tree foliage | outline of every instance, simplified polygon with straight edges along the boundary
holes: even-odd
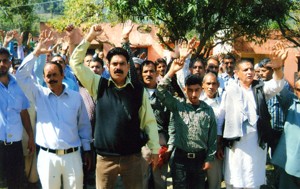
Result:
[[[113,1],[109,0],[64,0],[64,15],[58,19],[52,20],[51,24],[60,30],[72,22],[75,26],[79,26],[84,23],[88,26],[93,23],[123,21],[130,19],[144,23],[153,23],[158,26],[160,30],[157,34],[160,41],[168,47],[168,43],[185,37],[192,32],[196,34],[201,43],[196,51],[204,56],[208,56],[209,52],[216,44],[212,39],[218,39],[219,43],[232,42],[236,39],[242,36],[251,41],[259,42],[263,42],[269,34],[270,23],[277,21],[284,24],[291,8],[296,9],[293,0],[198,0],[117,0]]]
[[[186,36],[189,31],[195,30],[201,42],[197,49],[198,53],[202,52],[202,55],[207,55],[209,51],[215,44],[212,42],[213,38],[218,38],[221,43],[228,41],[232,41],[239,37],[243,36],[252,41],[261,42],[265,40],[268,35],[270,22],[280,19],[284,20],[293,3],[289,0],[228,0],[224,1],[216,0],[125,0],[111,1],[107,0],[107,4],[111,12],[114,12],[122,20],[129,18],[140,20],[150,20],[161,27],[161,32],[157,34],[161,42],[166,35],[173,41]],[[221,35],[216,35],[221,32]]]
[[[277,23],[280,30],[284,37],[293,43],[296,47],[300,47],[300,3],[298,0],[294,0],[293,2],[292,0],[292,6],[291,6],[289,14],[285,17],[283,18],[275,18],[276,22]]]
[[[65,0],[64,3],[64,13],[63,15],[50,20],[49,23],[53,26],[60,31],[62,31],[67,25],[72,24],[75,26],[80,26],[84,25],[86,27],[90,26],[91,24],[103,22],[104,18],[104,13],[103,15],[104,8],[104,4],[95,2],[95,0]]]
[[[1,4],[0,11],[0,29],[5,30],[18,29],[21,31],[26,31],[28,32],[34,30],[34,27],[36,27],[35,23],[38,18],[34,11],[34,6],[25,6],[29,4],[33,4],[40,1],[36,0],[0,0]]]

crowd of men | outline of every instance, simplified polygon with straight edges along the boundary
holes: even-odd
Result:
[[[266,184],[266,163],[270,161],[278,172],[276,188],[300,188],[300,115],[300,77],[295,81],[295,85],[291,88],[284,78],[283,67],[288,52],[281,43],[276,44],[270,57],[259,62],[254,71],[254,64],[248,60],[240,60],[231,53],[221,56],[211,56],[204,60],[193,53],[197,43],[195,38],[177,43],[169,63],[162,57],[154,61],[147,59],[144,53],[138,57],[133,57],[129,40],[133,25],[130,21],[125,23],[122,32],[122,43],[120,47],[114,47],[105,54],[98,50],[93,54],[88,53],[91,42],[106,33],[100,24],[93,25],[80,43],[75,47],[73,25],[66,27],[67,38],[57,40],[50,31],[42,31],[36,44],[32,44],[30,37],[25,51],[23,45],[23,35],[15,31],[8,31],[3,36],[3,42],[0,52],[0,188],[16,189],[23,188],[25,180],[28,188],[39,188],[52,189],[85,188],[90,182],[94,182],[97,189],[114,189],[117,183],[128,189],[166,189],[169,166],[173,189],[220,189],[223,179],[228,189],[250,188],[257,189]]]

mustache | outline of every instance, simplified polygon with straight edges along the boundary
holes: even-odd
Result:
[[[54,84],[58,82],[57,80],[50,80],[49,82],[50,84]]]
[[[124,73],[123,70],[118,69],[114,71],[115,75],[117,73],[123,74]]]
[[[147,76],[146,79],[153,79],[153,77],[151,76]]]

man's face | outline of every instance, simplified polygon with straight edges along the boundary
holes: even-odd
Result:
[[[55,62],[60,64],[62,66],[63,70],[64,70],[66,66],[64,61],[62,57],[56,56],[52,58],[51,61],[51,62]]]
[[[101,75],[103,71],[103,68],[100,62],[94,61],[92,61],[89,66],[92,71],[96,74]]]
[[[110,63],[108,64],[109,72],[111,77],[117,85],[121,85],[125,84],[126,79],[130,66],[127,61],[125,57],[126,56],[120,55],[114,55],[111,59]]]
[[[268,80],[272,79],[272,76],[273,72],[272,68],[266,67],[263,67],[259,68],[259,75],[261,79],[265,81],[270,81]]]
[[[155,69],[155,65],[151,64],[147,64],[149,65],[144,65],[142,69],[142,76],[143,82],[147,88],[155,88],[156,86],[156,77],[157,75]]]
[[[157,74],[163,77],[165,75],[166,67],[167,67],[166,64],[162,63],[159,63],[157,66]]]
[[[198,84],[194,84],[196,85],[186,85],[184,89],[185,92],[188,98],[189,102],[191,102],[192,105],[198,105],[200,101],[199,99],[202,89],[202,87]]]
[[[300,98],[300,80],[298,80],[295,84],[295,93],[299,100]]]
[[[8,74],[9,69],[11,65],[11,62],[8,55],[4,54],[0,54],[0,77],[5,76]]]
[[[209,59],[207,62],[207,66],[206,69],[209,73],[210,72],[218,73],[219,69],[219,66],[218,61],[217,61],[213,59]]]
[[[203,89],[205,93],[207,96],[207,97],[211,98],[215,98],[219,84],[216,76],[214,75],[208,74],[210,75],[206,75],[203,81]]]
[[[89,67],[89,66],[92,61],[92,57],[93,59],[92,55],[87,55],[86,57],[85,55],[84,61],[84,65],[88,67]]]
[[[46,83],[49,89],[52,89],[57,87],[61,85],[62,85],[62,83],[64,76],[65,75],[61,74],[57,65],[49,63],[50,64],[46,64],[44,68],[44,80]]]
[[[200,75],[198,76],[203,76],[205,74],[205,70],[203,65],[200,61],[196,61],[198,62],[195,62],[192,68],[190,68],[190,69],[191,74]]]
[[[235,63],[233,59],[224,59],[223,62],[223,68],[226,73],[232,76],[234,72]]]
[[[253,65],[249,62],[245,62],[240,64],[239,64],[237,72],[236,72],[239,79],[242,84],[248,86],[248,88],[251,84],[254,78],[254,70]]]

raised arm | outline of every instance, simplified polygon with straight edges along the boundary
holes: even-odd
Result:
[[[288,54],[288,53],[287,49],[285,49],[283,44],[281,43],[276,43],[273,49],[272,53],[273,57],[271,61],[266,65],[272,67],[273,71],[274,69],[273,78],[269,81],[265,82],[264,89],[264,93],[266,94],[266,98],[267,100],[274,96],[282,90],[284,86],[284,80],[283,67]]]
[[[122,33],[122,49],[123,47],[127,51],[130,56],[130,61],[129,59],[130,67],[130,73],[129,71],[131,81],[134,85],[138,85],[141,84],[141,83],[138,77],[132,58],[133,57],[132,52],[130,47],[129,36],[132,30],[134,25],[133,24],[130,20],[129,20],[124,23]]]
[[[49,46],[53,43],[53,40],[51,32],[49,34],[47,31],[43,31],[40,36],[39,42],[38,42],[36,47],[33,52],[28,55],[23,61],[16,74],[16,78],[18,82],[24,91],[25,93],[29,93],[34,92],[36,87],[37,83],[36,79],[34,75],[32,75],[35,63],[39,55],[44,54],[47,50]]]
[[[71,56],[70,61],[70,65],[73,71],[81,83],[89,92],[91,96],[95,99],[96,99],[97,95],[98,87],[101,76],[98,75],[94,73],[91,69],[87,67],[83,64],[85,55],[90,44],[93,40],[103,32],[103,30],[100,24],[96,24],[91,27],[89,32],[81,42],[74,50],[74,51]]]
[[[157,95],[161,102],[171,111],[176,111],[176,107],[177,101],[168,90],[168,86],[169,86],[171,82],[171,78],[176,74],[176,72],[183,68],[184,62],[184,60],[176,59],[172,62],[172,64],[169,70],[165,76],[160,82],[157,87],[158,92]]]

